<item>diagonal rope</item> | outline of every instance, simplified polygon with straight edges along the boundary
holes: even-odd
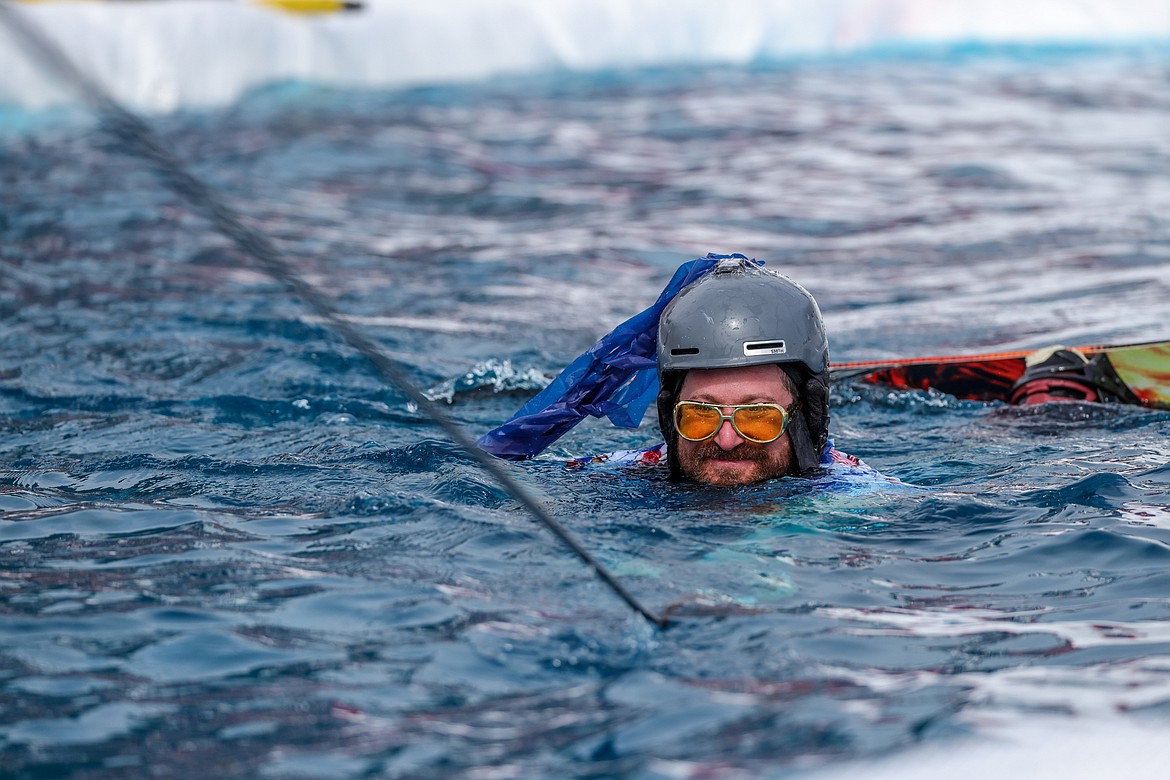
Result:
[[[216,192],[189,172],[160,142],[142,120],[115,101],[99,84],[82,73],[42,32],[16,12],[7,0],[0,0],[0,20],[41,67],[72,87],[100,117],[106,129],[136,155],[146,160],[167,186],[209,219],[216,230],[232,241],[240,251],[252,259],[262,271],[285,286],[312,309],[333,332],[370,361],[385,379],[397,388],[456,444],[464,450],[507,492],[568,547],[629,606],[652,624],[665,628],[668,622],[641,604],[582,544],[493,457],[482,450],[450,417],[411,382],[404,370],[367,336],[341,317],[324,296],[301,276],[264,234],[244,224],[238,215],[218,197]]]

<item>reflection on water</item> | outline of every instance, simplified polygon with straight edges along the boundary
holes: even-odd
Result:
[[[204,223],[100,135],[61,133],[0,148],[0,304],[4,325],[0,363],[0,759],[17,776],[140,776],[147,767],[187,776],[769,776],[978,733],[1003,735],[1038,711],[1078,727],[1103,710],[1159,714],[1166,706],[1169,414],[1133,409],[1009,409],[872,387],[835,387],[833,433],[839,446],[910,486],[827,495],[795,480],[726,491],[669,484],[658,471],[565,470],[564,457],[646,445],[656,429],[617,430],[591,420],[518,474],[644,600],[677,616],[666,633],[644,626],[371,371],[274,284],[251,272]],[[495,424],[601,333],[650,302],[679,262],[709,252],[745,251],[794,276],[822,302],[836,359],[1166,337],[1170,124],[1163,59],[1068,55],[903,61],[875,59],[780,68],[550,77],[397,93],[333,93],[305,86],[259,93],[232,110],[161,120],[166,142],[218,187],[473,432]]]

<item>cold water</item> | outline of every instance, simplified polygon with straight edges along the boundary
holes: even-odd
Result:
[[[897,480],[829,494],[796,479],[725,490],[670,483],[658,469],[565,469],[567,458],[657,442],[655,420],[629,431],[590,421],[515,474],[644,601],[675,616],[665,632],[641,621],[281,286],[256,272],[188,206],[94,126],[68,124],[3,140],[0,165],[0,774],[13,777],[831,777],[869,775],[987,777],[1163,776],[1170,681],[1170,413],[1084,404],[1022,410],[863,385],[835,386],[832,431],[837,445]],[[1159,54],[1089,49],[871,56],[770,66],[502,78],[473,85],[353,93],[300,83],[258,90],[230,108],[176,114],[153,122],[165,143],[283,249],[299,269],[475,435],[500,422],[598,337],[651,302],[679,263],[708,252],[744,252],[797,279],[821,302],[837,360],[1170,337],[1170,60]]]

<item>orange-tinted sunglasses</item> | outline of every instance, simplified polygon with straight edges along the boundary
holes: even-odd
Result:
[[[777,404],[761,403],[734,405],[713,404],[694,401],[680,401],[675,405],[674,414],[675,427],[681,437],[689,441],[697,442],[706,440],[716,435],[725,420],[729,420],[737,433],[745,440],[762,444],[773,442],[782,436],[791,421],[791,415],[797,406],[795,402],[787,409]],[[723,409],[731,409],[731,414],[724,414]]]

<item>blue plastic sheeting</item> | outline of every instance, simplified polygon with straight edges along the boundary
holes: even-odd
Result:
[[[660,314],[681,290],[708,273],[719,261],[730,258],[748,259],[742,255],[717,255],[712,253],[681,265],[653,305],[622,323],[575,360],[552,382],[506,422],[482,436],[476,444],[484,450],[500,458],[520,460],[537,455],[570,430],[588,415],[609,418],[616,426],[636,428],[658,393],[656,366],[656,344]]]

